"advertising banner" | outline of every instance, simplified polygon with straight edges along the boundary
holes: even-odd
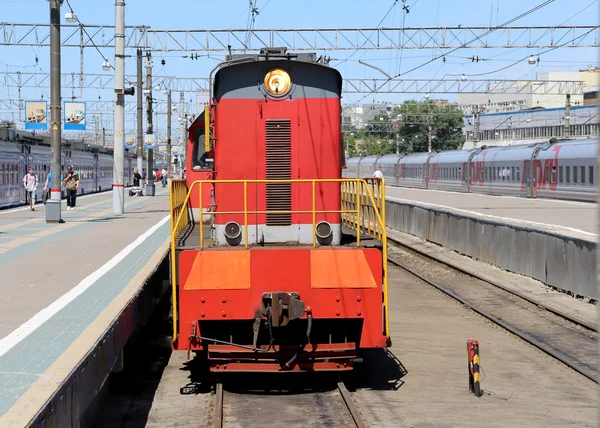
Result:
[[[156,147],[154,136],[153,134],[145,134],[144,139],[144,149],[155,149]]]
[[[47,111],[48,106],[46,101],[25,101],[25,129],[41,129],[45,130],[48,128]]]
[[[135,150],[137,146],[136,143],[136,137],[133,135],[127,135],[125,141],[125,149],[131,150]]]
[[[79,102],[64,102],[64,130],[86,130],[86,104]]]

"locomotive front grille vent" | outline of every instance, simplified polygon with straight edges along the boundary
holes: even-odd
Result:
[[[266,180],[287,180],[291,179],[291,120],[267,120],[265,124],[266,146]],[[266,183],[266,205],[267,211],[287,211],[291,210],[291,184],[287,183]],[[266,214],[266,224],[270,226],[287,226],[291,225],[291,214]]]

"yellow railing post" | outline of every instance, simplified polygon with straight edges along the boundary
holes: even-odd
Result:
[[[199,226],[200,232],[199,230],[200,236],[200,249],[203,249],[203,240],[204,236],[203,231],[203,190],[202,182],[200,182],[199,187]]]

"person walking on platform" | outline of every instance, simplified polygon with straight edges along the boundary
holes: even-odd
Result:
[[[139,172],[138,168],[134,168],[133,175],[133,187],[132,191],[133,195],[131,196],[142,196],[140,183],[142,179],[142,177]]]
[[[67,210],[74,210],[76,204],[76,200],[77,192],[79,185],[79,175],[72,164],[68,170],[68,174],[64,181],[67,192]]]
[[[35,205],[36,193],[38,182],[37,174],[34,174],[33,170],[34,169],[30,167],[27,174],[23,177],[23,183],[26,190],[26,193],[29,198],[29,202],[31,211],[35,211]]]
[[[161,172],[161,176],[162,186],[163,188],[166,187],[167,183],[167,172],[164,166]]]
[[[51,172],[49,172],[46,177],[46,180],[44,186],[44,194],[43,203],[46,204],[47,200],[50,199],[52,184]],[[63,179],[63,178],[62,174],[61,175],[60,180],[62,183]]]

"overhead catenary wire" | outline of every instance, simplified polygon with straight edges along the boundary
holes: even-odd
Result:
[[[373,30],[371,33],[360,47],[358,50],[356,50],[346,58],[343,60],[338,64],[335,65],[338,66],[346,62],[351,58],[370,41],[370,39],[375,32],[377,30]],[[378,29],[390,13],[395,7],[398,1],[399,0],[394,0],[393,4],[392,5],[387,11],[383,17],[379,22],[376,27]]]
[[[514,22],[539,10],[555,1],[556,0],[547,0],[542,3],[506,21],[500,25],[492,28],[480,35],[477,35],[472,39],[458,47],[454,48],[449,51],[439,55],[419,65],[414,67],[407,71],[399,73],[386,81],[389,81],[417,70],[447,55],[465,47],[478,40],[480,41],[484,37],[503,27],[507,26]],[[359,102],[363,100],[373,93],[367,94],[358,101]]]

